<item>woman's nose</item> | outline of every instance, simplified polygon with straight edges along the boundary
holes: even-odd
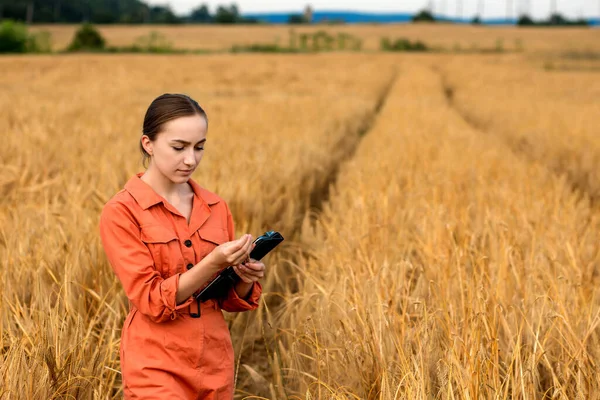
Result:
[[[187,152],[184,159],[184,163],[189,166],[194,166],[196,162],[195,155],[193,150],[193,148],[191,152]]]

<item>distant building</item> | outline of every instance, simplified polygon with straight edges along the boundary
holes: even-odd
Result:
[[[307,5],[304,10],[303,17],[304,15],[304,21],[307,23],[312,23],[313,19],[313,10],[311,6],[309,5]]]

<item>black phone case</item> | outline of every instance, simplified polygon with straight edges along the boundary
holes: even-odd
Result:
[[[219,273],[219,275],[206,286],[196,297],[197,300],[204,301],[213,298],[218,298],[226,295],[229,288],[236,283],[239,279],[232,266],[229,266]],[[283,236],[279,232],[273,231],[269,231],[258,237],[254,242],[256,245],[250,254],[250,258],[259,261],[284,240]]]

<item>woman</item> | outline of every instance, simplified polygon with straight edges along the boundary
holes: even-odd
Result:
[[[265,264],[248,258],[254,242],[248,233],[234,241],[234,227],[231,212],[223,199],[199,186],[191,177],[201,160],[206,140],[208,122],[206,114],[197,102],[185,95],[165,94],[153,100],[146,113],[140,145],[145,161],[149,161],[146,172],[134,174],[126,184],[103,208],[100,220],[100,234],[107,257],[129,300],[130,311],[122,328],[120,356],[125,399],[231,399],[233,395],[234,358],[230,334],[221,310],[236,312],[256,309],[262,289],[258,280],[264,276]],[[199,303],[194,297],[220,270],[232,264],[240,280],[223,297]]]

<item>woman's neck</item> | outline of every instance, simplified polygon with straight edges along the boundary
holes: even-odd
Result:
[[[161,196],[170,201],[173,200],[178,200],[182,198],[191,191],[191,186],[187,183],[175,183],[170,180],[162,173],[151,166],[150,166],[140,178],[143,181],[149,185]]]

